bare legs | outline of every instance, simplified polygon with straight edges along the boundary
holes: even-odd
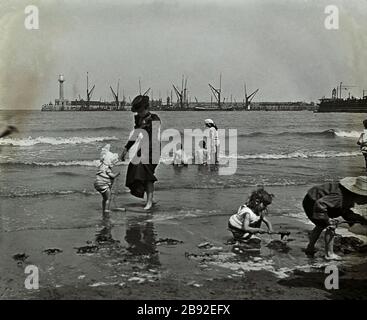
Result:
[[[108,190],[103,193],[102,194],[102,212],[103,218],[109,218],[109,212],[110,214],[109,206],[110,208],[111,191],[110,189],[106,189]]]
[[[333,250],[334,241],[335,235],[335,228],[329,226],[329,227],[326,228],[325,235],[325,258],[328,260],[339,260],[342,258],[341,257],[335,254]]]
[[[329,260],[339,260],[340,258],[339,256],[334,253],[333,249],[335,233],[335,229],[332,227],[327,227],[325,231],[325,258]],[[305,253],[309,255],[313,255],[317,250],[315,249],[315,245],[322,232],[324,228],[320,226],[315,226],[310,235],[310,240],[308,245],[305,251]]]
[[[146,204],[144,208],[144,210],[148,210],[152,208],[153,202],[154,185],[153,181],[147,181],[146,184],[146,191],[147,199]]]

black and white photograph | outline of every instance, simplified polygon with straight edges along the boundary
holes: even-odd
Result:
[[[230,300],[366,300],[367,293],[367,0],[0,0],[0,300],[107,300],[140,301],[133,313],[137,316],[169,318],[186,315],[230,315]],[[159,307],[159,301],[182,301],[180,309]]]

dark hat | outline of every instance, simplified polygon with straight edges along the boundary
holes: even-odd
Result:
[[[149,97],[144,95],[137,95],[133,100],[131,106],[131,111],[134,112],[138,112],[136,111],[142,107],[144,107],[146,110],[149,106]]]

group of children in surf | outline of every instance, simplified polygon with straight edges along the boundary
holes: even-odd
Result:
[[[340,260],[339,256],[334,253],[333,246],[336,228],[340,222],[337,218],[341,218],[350,225],[357,223],[367,226],[367,219],[351,211],[355,204],[367,204],[367,176],[348,177],[336,182],[331,182],[316,186],[309,189],[303,200],[303,208],[308,218],[315,226],[310,235],[309,243],[304,252],[311,257],[317,252],[315,245],[321,234],[325,229],[325,258],[329,260]],[[241,205],[236,213],[230,216],[228,223],[228,227],[236,241],[246,241],[256,234],[274,233],[272,225],[266,216],[268,207],[272,202],[274,196],[262,188],[253,191],[245,204]],[[102,208],[104,217],[109,211],[109,203],[111,199],[111,190],[114,179],[119,175],[112,172],[112,167],[118,162],[119,156],[111,152],[109,145],[102,149],[100,161],[94,186],[102,196]],[[367,119],[364,123],[365,130],[358,141],[367,164]],[[185,165],[187,160],[180,145],[173,159],[173,165]],[[205,142],[202,142],[201,147],[202,152],[199,156],[203,165],[205,161]],[[210,128],[217,129],[212,119],[206,119],[205,123]],[[214,151],[218,151],[217,137],[213,131],[215,147]],[[219,161],[216,154],[215,162]],[[261,226],[265,224],[266,230]]]
[[[204,122],[209,131],[208,134],[207,141],[209,145],[209,150],[208,150],[206,141],[202,139],[199,143],[199,148],[195,152],[194,163],[198,165],[219,164],[219,150],[220,144],[218,134],[218,129],[215,123],[212,119],[205,119]],[[187,166],[189,162],[189,156],[185,152],[181,143],[178,143],[176,147],[172,161],[172,165],[177,166]]]

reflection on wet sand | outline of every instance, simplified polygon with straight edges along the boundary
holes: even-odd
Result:
[[[97,230],[95,238],[96,243],[100,244],[105,243],[111,243],[120,242],[117,240],[113,239],[112,234],[112,229],[113,225],[110,219],[111,218],[105,217],[102,221],[102,228],[99,230]]]
[[[128,244],[127,250],[134,255],[149,255],[149,259],[148,263],[153,264],[160,264],[158,255],[158,251],[156,249],[156,235],[154,231],[154,226],[152,222],[147,220],[151,219],[153,216],[149,215],[145,217],[140,217],[132,218],[128,219],[125,239]]]
[[[127,219],[126,228],[126,233],[124,239],[127,244],[126,250],[133,256],[144,256],[146,264],[160,265],[158,254],[156,247],[156,235],[154,231],[154,226],[152,222],[147,220],[151,219],[152,215],[146,215],[148,216],[132,217]],[[113,238],[112,231],[114,226],[109,217],[102,220],[102,228],[96,231],[95,242],[99,245],[114,244],[122,242],[122,241]]]

